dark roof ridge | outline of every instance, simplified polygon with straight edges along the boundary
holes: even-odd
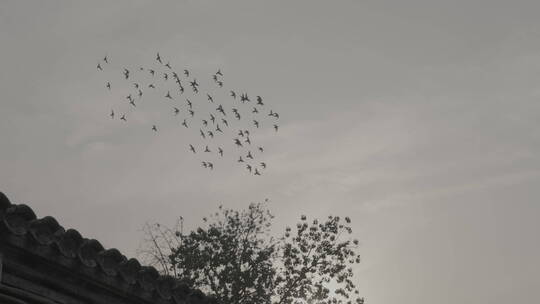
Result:
[[[51,216],[46,216],[42,218],[38,218],[30,207],[24,204],[12,204],[4,194],[0,191],[0,242],[10,242],[6,236],[12,235],[25,240],[24,244],[30,243],[51,248],[55,262],[78,272],[82,268],[89,268],[107,278],[105,283],[111,287],[131,286],[130,290],[141,289],[146,294],[150,293],[152,298],[157,297],[164,303],[184,304],[191,303],[217,303],[214,297],[207,296],[199,290],[190,288],[184,281],[165,275],[161,275],[153,266],[141,266],[138,260],[133,258],[129,259],[122,255],[120,251],[114,248],[106,249],[96,239],[86,239],[75,229],[65,229]],[[21,243],[14,246],[23,247],[27,246]]]

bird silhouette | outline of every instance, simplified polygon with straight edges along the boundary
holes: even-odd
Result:
[[[204,152],[208,152],[207,153],[211,152],[207,144],[204,151]]]
[[[212,96],[208,94],[207,95],[208,102],[209,101],[213,103],[214,101]]]
[[[129,77],[129,73],[130,73],[128,69],[124,69],[124,74],[123,72],[125,79],[128,79]]]
[[[107,82],[106,87],[110,90],[111,90],[111,86],[110,82]]]
[[[176,107],[174,107],[174,114],[177,115],[179,114],[180,110]]]
[[[167,91],[167,94],[164,96],[167,97],[165,98],[172,99],[172,96],[170,95],[170,91]]]
[[[169,62],[168,61],[165,65],[167,68],[172,69],[172,68]]]
[[[189,112],[191,117],[195,116],[194,115],[194,111],[190,109]]]
[[[122,115],[120,119],[127,122],[127,120],[125,116],[125,115],[126,114]]]
[[[207,162],[208,166],[209,169],[213,170],[214,166],[213,167],[213,163],[209,162]]]
[[[194,153],[196,153],[196,151],[193,145],[190,144],[189,147],[190,145],[190,150]]]
[[[219,126],[219,124],[216,124],[216,132],[220,132],[223,133],[223,132]]]
[[[256,128],[259,128],[259,122],[257,120],[253,120],[253,122]]]
[[[153,124],[152,129],[154,132],[157,132],[157,128],[155,124],[154,126]]]
[[[114,110],[111,110],[111,111],[110,115],[111,119],[115,119],[114,118],[115,115]]]
[[[227,126],[228,128],[228,121],[227,120],[222,118],[222,120],[221,120],[223,124]]]
[[[250,100],[247,94],[245,93],[243,93],[240,97],[242,102],[244,103],[246,102],[250,102]]]
[[[237,162],[244,162],[244,161],[241,156],[240,156]]]
[[[222,105],[219,105],[218,108],[216,108],[217,111],[221,113],[222,113],[222,115],[226,116],[226,114],[224,110]]]
[[[234,98],[235,100],[236,98],[236,93],[235,92],[231,90],[230,92],[230,96]]]
[[[107,63],[108,63],[108,59],[106,55],[103,59],[104,62]]]
[[[250,146],[251,144],[251,142],[249,137],[246,137],[245,141],[244,142],[249,144]]]
[[[136,88],[134,89],[139,89],[139,84],[137,83],[133,83],[133,86]]]
[[[208,168],[208,166],[207,162],[204,162],[203,160],[202,165],[204,168]]]
[[[189,71],[185,69],[184,70],[184,75],[187,77],[189,77]]]
[[[141,98],[143,94],[142,89],[141,91],[139,88],[138,93],[139,98]]]
[[[219,153],[222,158],[223,156],[223,152],[224,152],[222,148],[220,147],[218,147],[218,153]]]
[[[151,69],[149,69],[149,73],[153,76],[155,76],[155,70]]]
[[[240,129],[238,135],[242,137],[244,137],[244,132],[241,130]]]
[[[212,78],[216,83],[218,80],[217,73],[216,75],[215,73],[212,77]]]
[[[206,138],[205,134],[201,128],[200,130],[200,134],[202,138]]]
[[[192,109],[192,102],[188,99],[186,99],[186,101],[190,109]]]
[[[208,136],[212,138],[214,137],[214,135],[212,131],[207,131]]]
[[[246,166],[247,170],[251,173],[252,171],[252,169],[251,165],[247,164]]]
[[[259,113],[256,107],[254,107],[252,111],[252,113]]]
[[[148,88],[149,87],[150,88],[154,88],[155,90],[155,85],[153,84],[149,84]]]
[[[215,122],[215,116],[212,114],[210,114],[210,119],[214,125]]]
[[[134,107],[136,107],[136,105],[134,101],[135,100],[130,100],[129,104],[130,102],[130,106],[131,105]]]
[[[261,153],[265,151],[264,150],[263,147],[260,147],[259,145],[258,149]]]
[[[254,176],[255,175],[259,175],[260,176],[261,175],[257,168],[255,168]]]
[[[241,119],[241,115],[237,112],[235,114],[236,119],[239,120]]]
[[[279,125],[274,124],[273,126],[276,132],[277,132],[279,127],[277,126]]]
[[[163,76],[165,81],[167,81],[169,76],[168,76],[167,72],[166,74],[165,72]]]
[[[259,105],[263,106],[264,104],[262,101],[262,97],[261,96],[257,96],[257,105]]]
[[[266,163],[265,162],[261,162],[260,164],[263,169],[266,169]]]
[[[204,126],[206,127],[208,125],[208,121],[203,119],[202,121]]]
[[[250,151],[248,151],[248,155],[247,153],[246,158],[254,159],[253,158],[253,157]]]
[[[222,81],[218,81],[217,83],[220,88],[224,87],[223,86],[223,82]]]
[[[239,147],[242,147],[243,146],[239,139],[237,138],[235,139],[234,140],[235,144]]]
[[[187,128],[188,128],[188,126],[185,118],[182,123],[183,126]]]
[[[159,53],[159,51],[156,56],[156,60],[160,63],[162,63],[161,57]]]
[[[97,64],[97,69],[101,71],[103,71],[103,70],[100,63]]]
[[[217,70],[216,75],[218,75],[223,76],[223,75],[220,69],[218,69],[218,72]]]

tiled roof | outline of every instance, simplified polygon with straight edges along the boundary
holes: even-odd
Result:
[[[154,267],[148,266],[141,266],[138,260],[133,258],[128,259],[116,249],[105,249],[97,240],[84,238],[77,230],[64,228],[51,216],[37,218],[33,210],[25,204],[12,204],[4,194],[0,191],[0,242],[9,243],[33,254],[40,254],[32,251],[37,246],[46,248],[46,258],[71,269],[75,272],[90,276],[94,280],[98,280],[112,288],[116,288],[133,296],[149,302],[157,300],[161,303],[181,304],[194,303],[216,303],[215,298],[206,296],[199,290],[192,290],[182,281],[169,276],[160,275]],[[9,241],[12,239],[23,240],[23,242]],[[89,268],[93,271],[84,271]]]

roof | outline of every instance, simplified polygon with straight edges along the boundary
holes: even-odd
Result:
[[[116,296],[128,297],[138,303],[166,303],[175,304],[198,303],[216,303],[215,298],[207,296],[199,290],[194,290],[180,280],[168,276],[160,275],[154,267],[141,265],[137,259],[128,259],[117,249],[105,249],[97,240],[84,238],[76,229],[66,229],[59,224],[54,217],[48,216],[37,218],[34,212],[29,206],[22,204],[12,204],[4,194],[0,191],[0,253],[4,252],[4,264],[7,262],[6,252],[10,250],[16,253],[11,254],[15,260],[27,256],[29,260],[38,259],[42,263],[36,263],[38,268],[46,264],[51,269],[50,276],[60,273],[77,276],[65,284],[84,282],[83,286],[95,284],[94,290],[106,289],[110,293]],[[7,272],[9,265],[4,265],[4,273]],[[62,281],[62,277],[58,274],[58,280]],[[12,263],[26,263],[22,261]],[[7,279],[2,278],[2,283]]]

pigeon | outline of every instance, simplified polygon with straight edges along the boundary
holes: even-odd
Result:
[[[212,170],[213,170],[213,163],[209,162],[207,163],[209,168]]]
[[[192,109],[192,104],[190,100],[188,99],[186,99],[186,101],[190,109]]]
[[[129,101],[133,101],[133,99],[130,93],[127,97],[126,95],[126,99],[131,100]]]
[[[136,88],[134,89],[139,89],[139,84],[137,83],[133,83],[133,86]]]
[[[194,111],[190,109],[189,112],[192,118],[194,115]]]
[[[256,107],[254,107],[252,111],[252,113],[259,113]]]
[[[206,138],[205,133],[201,130],[203,129],[200,129],[200,133],[201,137]]]
[[[246,166],[247,170],[251,173],[252,171],[252,169],[251,165],[247,164]]]
[[[238,135],[242,137],[244,137],[244,132],[241,130],[240,129]]]
[[[222,81],[218,81],[217,83],[219,87],[223,87],[223,82]]]
[[[250,146],[251,144],[251,142],[249,137],[246,137],[245,142],[249,144]]]
[[[213,79],[216,83],[218,80],[217,74],[216,74],[212,76]]]
[[[203,119],[202,121],[204,126],[206,127],[208,125],[208,121]]]
[[[136,107],[136,105],[134,101],[135,100],[130,100],[129,104],[130,103],[133,107]]]
[[[244,93],[239,97],[241,97],[241,101],[243,102],[247,102],[245,101],[249,102],[250,100],[247,94],[245,93]]]
[[[237,111],[235,114],[236,119],[239,120],[241,119],[241,117],[239,113]]]
[[[141,91],[139,88],[138,93],[139,98],[141,98],[143,94],[142,89]]]
[[[167,68],[172,69],[172,68],[169,62],[168,61],[165,65]]]
[[[226,116],[226,114],[222,106],[223,105],[219,105],[218,109],[217,107],[216,110],[221,113],[225,116]]]
[[[104,62],[107,63],[108,63],[108,59],[106,55],[103,59]]]
[[[166,73],[164,73],[164,77],[163,75],[165,81],[169,80],[168,79],[168,74]]]
[[[190,150],[194,153],[196,153],[194,146],[190,144],[189,147],[190,145]]]
[[[216,127],[216,132],[220,132],[223,133],[223,132],[219,126],[219,124],[217,124]]]
[[[209,131],[207,131],[208,136],[212,138],[214,137],[214,136],[213,132]]]
[[[151,69],[149,69],[149,73],[153,76],[155,76],[155,70]]]
[[[215,116],[212,114],[210,114],[210,119],[214,125],[215,122]]]
[[[208,168],[208,164],[207,163],[203,161],[202,164],[203,167]]]
[[[221,119],[222,123],[228,127],[228,123],[227,120],[223,119],[222,120]]]
[[[154,88],[155,90],[155,85],[153,84],[149,84],[148,88],[149,87],[150,88]]]

